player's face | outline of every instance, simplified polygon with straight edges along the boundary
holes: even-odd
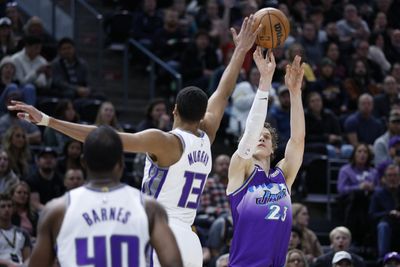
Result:
[[[265,128],[263,128],[263,130],[259,139],[259,141],[256,148],[255,154],[263,157],[267,157],[271,155],[273,153],[272,148],[272,138],[271,134],[269,130]]]
[[[334,251],[339,251],[346,250],[349,248],[350,244],[350,237],[347,235],[343,233],[338,233],[333,237],[332,244]]]
[[[301,266],[305,266],[304,262],[300,254],[296,252],[292,252],[294,253],[291,253],[288,259],[288,264],[285,266],[290,267]]]

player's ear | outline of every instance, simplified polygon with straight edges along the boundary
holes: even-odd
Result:
[[[176,116],[178,115],[177,103],[176,105],[175,103],[174,108],[172,112],[173,115]]]

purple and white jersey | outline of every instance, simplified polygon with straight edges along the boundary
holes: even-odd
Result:
[[[234,267],[280,267],[284,266],[289,241],[291,232],[292,218],[291,198],[281,169],[277,168],[269,170],[268,177],[263,169],[256,165],[254,170],[250,176],[239,189],[229,195],[233,219],[234,232],[230,252],[229,266]]]
[[[146,246],[149,241],[149,235],[148,218],[143,205],[140,191],[123,184],[104,192],[83,186],[68,192],[68,206],[58,235],[56,240],[57,248],[57,256],[61,267],[84,266],[109,267],[135,266],[142,267],[146,266],[145,252]]]
[[[205,132],[201,132],[200,137],[189,132],[176,128],[170,132],[177,136],[181,141],[183,148],[183,152],[181,158],[174,164],[167,168],[162,168],[158,166],[147,155],[142,184],[142,192],[157,199],[157,201],[163,205],[167,212],[170,221],[177,220],[184,223],[189,227],[193,224],[195,217],[201,194],[204,188],[207,177],[211,171],[212,160],[210,140]]]

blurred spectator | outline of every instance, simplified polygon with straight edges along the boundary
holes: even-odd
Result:
[[[0,194],[0,231],[2,238],[0,238],[0,247],[2,248],[0,254],[0,265],[10,267],[19,266],[23,266],[26,264],[29,257],[31,253],[31,243],[29,235],[24,231],[20,228],[12,224],[12,219],[13,207],[12,200],[10,196],[5,194]]]
[[[16,78],[18,82],[22,85],[32,83],[36,86],[38,94],[42,95],[49,91],[51,84],[51,76],[52,78],[51,68],[46,59],[41,56],[40,54],[42,47],[42,42],[40,38],[35,36],[26,36],[24,39],[25,44],[23,49],[19,52],[15,53],[12,57],[16,67]]]
[[[317,258],[313,266],[316,267],[323,267],[330,266],[334,257],[335,253],[339,251],[345,251],[349,252],[353,260],[354,267],[364,267],[366,266],[363,258],[354,253],[350,252],[351,237],[351,233],[347,227],[340,226],[335,228],[330,232],[329,236],[331,244],[330,246],[331,250],[325,254]]]
[[[326,154],[331,158],[336,158],[341,157],[348,158],[352,150],[352,146],[344,143],[342,136],[340,122],[337,116],[330,110],[324,108],[320,93],[316,92],[310,92],[307,96],[305,113],[306,133],[306,139],[305,150],[308,152],[313,152]]]
[[[96,115],[95,125],[99,126],[102,125],[107,125],[113,128],[118,131],[122,132],[123,130],[118,122],[118,121],[116,113],[114,106],[111,102],[107,101],[103,102],[98,110],[97,117]]]
[[[396,62],[392,64],[392,66],[390,74],[392,76],[395,78],[397,83],[400,84],[400,62]]]
[[[0,136],[3,136],[6,131],[13,125],[17,125],[24,130],[29,144],[41,144],[41,133],[39,129],[36,125],[26,121],[18,118],[17,115],[18,112],[7,110],[9,112],[0,117]],[[7,104],[11,100],[15,100],[22,101],[22,95],[18,92],[12,92],[8,95]]]
[[[12,218],[12,223],[17,226],[20,227],[28,233],[32,237],[36,237],[37,225],[39,217],[38,213],[32,208],[30,201],[30,197],[31,193],[29,185],[24,181],[19,181],[13,188],[10,195],[11,195],[14,206],[14,210]]]
[[[74,189],[83,185],[85,181],[83,171],[80,169],[70,169],[66,171],[64,178],[64,184],[66,191],[70,191],[70,190]]]
[[[214,173],[211,177],[208,178],[202,194],[200,200],[199,213],[203,214],[207,214],[210,219],[212,218],[214,219],[218,217],[222,214],[230,214],[230,207],[226,192],[228,180],[228,172],[230,160],[229,156],[225,154],[222,154],[216,157],[213,165]]]
[[[36,161],[37,169],[32,176],[29,177],[27,181],[31,188],[31,203],[34,208],[41,211],[46,203],[52,199],[61,196],[64,192],[63,178],[56,172],[57,154],[53,148],[49,147],[43,147],[41,151],[38,153]]]
[[[308,228],[309,220],[309,215],[307,207],[305,205],[298,203],[293,203],[292,206],[293,225],[299,228],[301,232],[301,249],[304,253],[309,263],[313,262],[315,258],[321,256],[323,251],[317,237],[313,231]]]
[[[310,20],[314,25],[316,27],[317,35],[318,39],[321,44],[326,42],[327,40],[327,35],[324,29],[323,30],[324,20],[324,16],[322,8],[320,6],[316,6],[310,9],[309,10],[309,15],[308,15]]]
[[[229,263],[229,254],[225,254],[221,255],[217,260],[216,263],[216,267],[228,267]]]
[[[326,49],[325,54],[326,54],[326,58],[330,59],[334,64],[334,76],[340,79],[344,79],[346,76],[346,72],[347,70],[344,64],[343,64],[338,44],[335,42],[331,42],[326,45]]]
[[[373,82],[377,83],[381,83],[383,79],[383,72],[379,65],[369,58],[370,44],[369,46],[368,40],[361,40],[356,43],[355,48],[355,52],[353,55],[353,60],[362,60],[364,63],[367,69],[369,76],[373,79],[369,79]]]
[[[165,131],[168,131],[172,129],[172,122],[170,117],[167,113],[167,105],[165,100],[161,98],[156,98],[149,103],[146,109],[146,115],[145,119],[140,122],[137,127],[137,131],[141,131],[146,129],[155,128]]]
[[[375,223],[377,223],[377,230],[378,252],[380,257],[382,257],[387,253],[395,248],[399,249],[400,247],[399,239],[400,233],[400,211],[399,207],[400,191],[400,172],[398,164],[391,164],[386,167],[384,175],[382,178],[381,183],[382,187],[377,189],[372,196],[369,212]]]
[[[207,248],[209,248],[211,254],[211,258],[210,262],[213,263],[218,257],[218,256],[229,252],[231,241],[233,234],[233,229],[232,216],[226,214],[219,217],[212,224],[208,233]]]
[[[368,93],[374,96],[379,94],[380,90],[375,83],[372,82],[369,76],[368,70],[366,64],[363,60],[357,59],[353,61],[352,60],[352,64],[348,78],[345,79],[343,85],[348,97],[348,107],[349,111],[354,111],[357,107],[357,103],[360,97],[364,93]]]
[[[70,139],[65,143],[63,151],[60,157],[57,161],[57,172],[63,175],[70,169],[79,169],[83,170],[83,167],[81,163],[81,156],[83,152],[83,147],[82,143],[76,140]]]
[[[308,63],[307,56],[306,58],[304,47],[299,43],[294,43],[289,46],[287,53],[288,63],[293,61],[296,55],[297,55],[301,56],[303,64],[304,72],[304,78],[306,82],[315,82],[316,79],[315,74],[312,68],[312,66]],[[286,68],[286,63],[285,66]]]
[[[332,267],[352,267],[353,265],[352,257],[351,256],[348,252],[344,251],[340,251],[336,252],[332,260]]]
[[[400,267],[400,254],[396,252],[389,252],[384,256],[383,263],[383,267]]]
[[[395,29],[391,32],[390,37],[390,41],[386,47],[385,45],[385,54],[388,60],[393,64],[396,62],[400,62],[400,29]]]
[[[220,64],[214,47],[211,46],[210,42],[210,38],[207,32],[203,30],[199,30],[196,34],[194,42],[188,45],[187,49],[183,52],[181,60],[181,71],[183,78],[184,86],[190,85],[198,87],[205,91],[207,91],[210,82],[210,78],[213,72]]]
[[[196,15],[196,24],[198,28],[203,29],[209,32],[210,31],[212,27],[213,21],[218,20],[220,19],[219,12],[219,8],[218,1],[216,0],[206,0],[204,6],[200,8]]]
[[[189,35],[191,36],[196,29],[196,25],[195,20],[193,15],[188,12],[187,11],[187,5],[186,0],[173,0],[173,4],[171,8],[177,11],[178,12],[179,20],[179,27],[184,33]]]
[[[292,225],[291,234],[289,242],[288,250],[295,249],[297,249],[302,250],[301,242],[302,238],[302,232],[299,227]]]
[[[319,64],[319,70],[320,74],[318,78],[310,87],[321,94],[323,100],[324,106],[334,112],[338,116],[347,112],[347,97],[343,87],[342,86],[342,81],[335,74],[336,65],[332,60],[328,58],[323,58]]]
[[[351,47],[354,41],[365,39],[369,40],[368,39],[370,32],[368,25],[358,14],[357,8],[352,4],[346,4],[344,8],[344,14],[343,19],[339,20],[336,24],[338,29],[341,45],[347,48]]]
[[[384,128],[380,120],[374,117],[372,113],[373,109],[373,99],[371,95],[365,93],[359,97],[358,102],[358,110],[349,115],[346,119],[344,123],[344,132],[346,133],[349,143],[355,147],[358,143],[363,142],[372,145],[377,138],[384,133]]]
[[[25,179],[29,176],[30,168],[29,163],[31,159],[30,147],[27,141],[27,137],[26,133],[23,128],[17,125],[13,125],[6,132],[3,137],[2,145],[9,157],[9,162],[11,168],[17,176],[21,179]]]
[[[19,182],[19,178],[18,177],[11,168],[9,157],[7,153],[4,149],[0,148],[0,193],[4,193],[9,194],[12,188]]]
[[[79,115],[75,110],[71,100],[67,99],[63,99],[58,102],[55,108],[54,113],[54,118],[71,122],[77,123],[79,120]],[[50,146],[56,148],[57,152],[61,153],[64,148],[65,144],[71,138],[49,127],[46,127],[43,134],[43,141],[45,146]]]
[[[388,144],[389,149],[388,154],[388,159],[379,163],[376,167],[378,173],[377,175],[377,179],[379,180],[383,177],[386,167],[391,164],[396,164],[400,166],[400,136],[396,135],[389,139]]]
[[[278,143],[278,147],[275,153],[275,159],[281,159],[283,155],[286,144],[288,142],[290,135],[290,100],[289,89],[285,85],[281,85],[278,89],[277,92],[279,104],[275,104],[271,107],[267,117],[267,121],[276,129],[279,136]]]
[[[42,42],[42,48],[40,52],[43,57],[48,61],[52,61],[55,57],[57,52],[57,45],[55,41],[50,34],[47,33],[44,27],[44,25],[42,19],[36,16],[31,16],[24,26],[24,36],[33,36],[41,40]],[[22,45],[19,45],[20,48],[22,48]]]
[[[16,40],[14,39],[11,26],[12,26],[12,23],[10,19],[6,17],[2,17],[1,19],[0,17],[0,59],[7,55],[10,55],[16,52]]]
[[[370,43],[368,54],[368,59],[369,59],[375,63],[380,69],[383,74],[385,74],[389,72],[391,67],[391,65],[386,56],[384,53],[385,49],[385,36],[381,33],[373,33],[370,38],[369,45]]]
[[[142,8],[134,14],[134,17],[132,27],[132,37],[139,41],[143,45],[148,48],[151,48],[153,36],[155,32],[163,27],[163,19],[161,14],[159,10],[157,10],[157,0],[142,0]]]
[[[75,48],[75,44],[72,39],[65,37],[58,42],[58,56],[51,62],[51,67],[53,75],[52,86],[56,96],[64,97],[72,99],[77,98],[86,97],[90,95],[91,91],[89,85],[89,69],[85,60],[77,56]]]
[[[372,34],[381,34],[386,32],[387,30],[388,23],[387,19],[386,12],[377,12],[373,23],[372,30]],[[383,1],[375,1],[378,2],[385,2]]]
[[[255,66],[250,69],[248,79],[237,84],[235,88],[231,97],[231,107],[229,119],[229,126],[227,132],[231,133],[237,138],[243,134],[245,125],[246,125],[246,120],[255,96],[257,90],[260,77],[260,74],[257,68]]]
[[[309,266],[306,257],[302,251],[297,249],[290,249],[287,253],[286,258],[285,267],[307,267]]]
[[[0,62],[0,112],[3,114],[7,112],[7,107],[6,107],[8,95],[13,92],[21,93],[22,100],[26,103],[32,105],[36,105],[36,88],[32,84],[28,84],[21,86],[19,86],[15,76],[16,72],[16,66],[14,62],[10,56],[5,56]]]
[[[309,64],[314,67],[318,65],[318,64],[321,60],[323,56],[323,43],[319,41],[318,36],[318,34],[316,26],[310,21],[305,21],[302,25],[302,33],[300,37],[298,38],[298,42],[303,46],[305,51],[305,55]]]
[[[157,30],[153,36],[153,46],[154,44],[153,52],[157,55],[169,65],[175,69],[175,70],[179,70],[179,66],[180,56],[181,52],[184,51],[189,40],[188,36],[179,28],[179,14],[177,10],[172,9],[168,9],[164,11],[164,23],[163,28]]]
[[[358,244],[364,244],[366,236],[369,231],[369,225],[365,223],[365,219],[368,218],[368,211],[370,198],[375,188],[378,184],[376,177],[376,169],[372,167],[373,153],[367,144],[363,143],[359,143],[354,149],[350,157],[349,163],[342,166],[339,171],[337,186],[337,190],[340,196],[341,204],[339,209],[343,209],[344,215],[344,223],[352,232],[354,242]]]
[[[377,167],[380,163],[388,160],[392,158],[391,157],[389,152],[390,144],[389,140],[390,141],[392,137],[400,135],[400,111],[398,110],[392,110],[389,117],[388,124],[387,128],[388,128],[386,132],[375,140],[373,147],[374,153],[374,165]]]
[[[391,108],[392,110],[393,105],[400,103],[400,94],[399,96],[400,89],[400,84],[398,84],[393,76],[388,75],[384,79],[383,86],[383,90],[381,94],[374,96],[374,115],[378,118],[384,119],[385,124],[388,120],[389,115]]]
[[[19,10],[17,2],[13,1],[7,3],[6,10],[6,15],[12,22],[11,24],[14,37],[17,42],[21,40],[22,39],[24,34],[23,31],[23,27],[24,23],[22,15]]]

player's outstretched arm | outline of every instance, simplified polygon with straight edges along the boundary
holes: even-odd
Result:
[[[97,127],[95,126],[72,123],[50,117],[32,106],[19,101],[12,101],[10,106],[8,106],[8,110],[20,111],[16,114],[20,119],[24,119],[36,124],[52,128],[68,136],[83,143],[89,133]],[[127,152],[148,152],[158,156],[166,151],[175,151],[180,144],[178,139],[172,135],[156,129],[151,129],[133,134],[127,133],[119,133],[123,143],[124,151]],[[175,158],[180,156],[181,155],[171,155]]]
[[[83,125],[60,120],[50,117],[37,109],[33,106],[29,105],[19,101],[12,100],[10,105],[8,107],[9,110],[18,111],[17,115],[19,119],[24,119],[38,125],[49,127],[54,129],[70,137],[79,141],[83,142],[88,134],[97,127],[89,125]]]
[[[63,219],[65,212],[65,201],[64,197],[60,197],[49,202],[42,211],[40,215],[38,226],[38,230],[36,242],[31,256],[29,262],[29,267],[36,267],[38,266],[49,267],[53,266],[56,256],[54,252],[54,248],[56,243],[56,238]]]
[[[285,175],[287,185],[290,189],[297,175],[298,171],[301,166],[304,152],[305,134],[305,124],[304,111],[302,103],[302,92],[301,90],[304,73],[304,66],[301,62],[301,57],[296,55],[291,65],[286,65],[285,84],[288,88],[290,93],[291,110],[290,111],[290,121],[291,135],[286,147],[284,159],[277,164],[283,171]]]
[[[243,184],[245,178],[249,176],[254,167],[252,158],[264,126],[268,107],[268,98],[272,80],[276,65],[274,56],[271,50],[264,58],[261,46],[257,48],[253,54],[253,58],[260,73],[260,79],[259,86],[247,119],[244,133],[239,143],[238,148],[232,157],[229,169],[229,174],[228,193],[231,193],[235,191]]]
[[[261,24],[254,32],[254,26],[255,20],[253,14],[248,18],[246,17],[243,22],[239,34],[232,28],[231,29],[235,46],[233,54],[230,61],[223,74],[216,90],[211,96],[208,102],[208,105],[206,113],[200,127],[207,133],[212,143],[213,142],[221,121],[230,96],[235,88],[236,82],[244,61],[246,54],[253,45],[257,35],[261,28]]]
[[[163,207],[154,200],[150,199],[146,199],[145,207],[149,222],[150,239],[150,243],[157,253],[158,258],[162,267],[183,267],[182,259],[180,253],[175,237],[168,225],[168,218],[166,213]]]

